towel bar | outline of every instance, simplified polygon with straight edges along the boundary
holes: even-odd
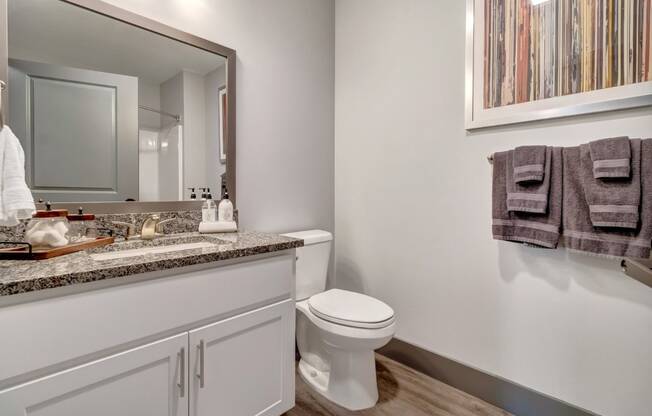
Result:
[[[621,266],[624,273],[630,277],[631,277],[652,288],[652,260],[637,260],[626,258],[621,261]]]

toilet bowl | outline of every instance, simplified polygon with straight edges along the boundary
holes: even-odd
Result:
[[[360,410],[374,406],[378,399],[374,350],[386,345],[395,333],[396,326],[394,312],[388,305],[370,296],[338,289],[325,290],[326,277],[332,237],[328,232],[313,230],[284,235],[304,239],[304,247],[297,249],[297,315],[296,330],[297,344],[300,356],[299,369],[300,377],[314,390],[333,402],[350,410]]]

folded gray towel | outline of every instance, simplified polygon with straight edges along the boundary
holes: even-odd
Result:
[[[546,146],[521,146],[516,148],[515,147],[513,161],[513,175],[515,183],[541,182],[544,178],[545,162],[547,154],[546,151]]]
[[[631,139],[631,176],[625,179],[615,180],[604,180],[594,178],[590,150],[590,146],[586,144],[580,146],[581,167],[579,171],[585,197],[589,207],[591,221],[594,227],[613,227],[634,229],[638,227],[641,192],[641,139]]]
[[[589,207],[585,198],[581,177],[581,154],[580,147],[563,148],[563,242],[566,247],[571,249],[621,257],[649,258],[651,253],[652,231],[652,140],[648,139],[641,142],[641,187],[640,224],[636,230],[613,229],[595,229],[591,221]]]
[[[507,207],[509,211],[518,212],[524,212],[545,214],[548,208],[548,204],[550,184],[550,175],[552,151],[552,147],[544,147],[545,151],[545,167],[543,173],[543,180],[540,182],[523,182],[519,183],[515,179],[515,169],[512,164],[516,162],[516,150],[509,152],[507,159]]]
[[[590,153],[590,157],[594,165],[592,165],[594,178],[628,178],[630,175],[630,166],[631,158],[630,141],[628,137],[617,137],[593,141],[589,143]]]
[[[492,212],[493,219],[492,230],[494,239],[516,242],[527,243],[546,248],[556,248],[560,237],[562,184],[562,167],[561,148],[553,148],[551,154],[549,204],[547,214],[540,214],[516,212],[509,212],[507,206],[507,181],[508,173],[507,169],[509,152],[499,152],[494,154]]]

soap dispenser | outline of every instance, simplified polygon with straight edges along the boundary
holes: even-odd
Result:
[[[194,187],[190,188],[187,189],[190,190],[190,200],[196,200],[197,198],[196,192]]]
[[[234,210],[232,202],[229,199],[228,193],[225,188],[224,195],[218,206],[218,210],[217,221],[215,221],[214,210],[212,220],[209,220],[210,216],[207,214],[206,216],[202,215],[203,221],[200,223],[198,231],[201,233],[226,233],[237,232],[237,223],[233,220],[234,214]],[[202,213],[207,212],[208,214],[208,204],[213,203],[213,207],[215,206],[209,189],[207,197],[212,198],[207,200]]]
[[[212,195],[210,194],[210,190],[209,188],[206,194],[206,198],[203,204],[202,209],[202,222],[216,222],[216,204],[212,199]]]
[[[233,222],[233,212],[234,210],[232,202],[229,199],[228,191],[225,187],[224,196],[220,202],[218,206],[218,222]]]

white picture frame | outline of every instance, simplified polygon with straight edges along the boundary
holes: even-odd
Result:
[[[638,83],[543,99],[491,108],[483,108],[484,78],[484,19],[476,16],[484,16],[484,0],[467,0],[466,33],[465,105],[465,128],[469,130],[558,118],[647,106],[652,106],[652,80]]]

